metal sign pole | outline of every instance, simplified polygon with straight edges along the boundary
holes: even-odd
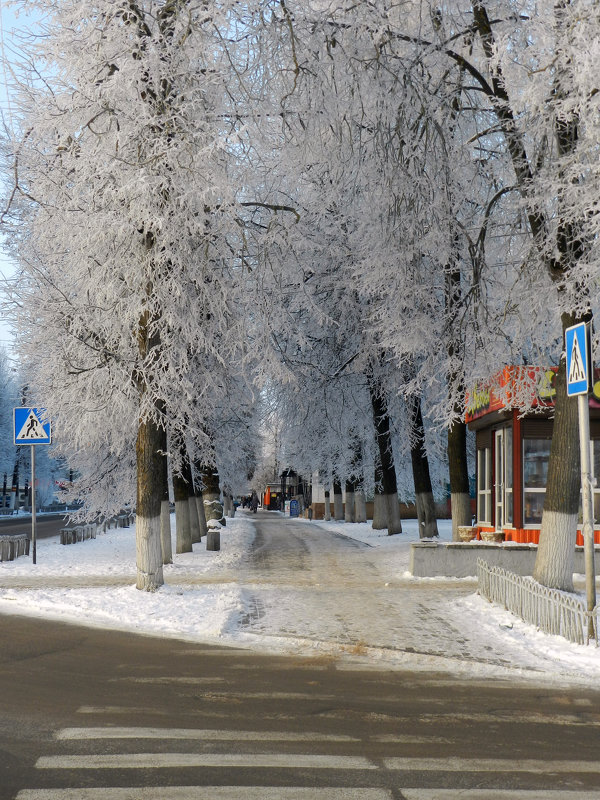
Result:
[[[589,420],[589,405],[587,395],[581,393],[578,397],[579,429],[581,468],[582,500],[582,531],[584,542],[584,551],[588,620],[588,635],[593,636],[594,632],[592,613],[596,604],[594,541],[593,506],[593,497],[591,477],[591,466]]]
[[[35,489],[35,445],[31,445],[31,503],[32,525],[32,560],[33,564],[36,564],[36,512]]]
[[[584,555],[586,578],[586,589],[588,620],[588,637],[594,635],[594,623],[593,614],[596,602],[594,550],[594,523],[593,492],[591,478],[591,461],[588,393],[591,387],[593,370],[591,352],[591,333],[589,323],[582,322],[565,329],[565,340],[567,375],[567,393],[569,397],[578,396],[578,404],[582,503],[582,533],[584,541]]]

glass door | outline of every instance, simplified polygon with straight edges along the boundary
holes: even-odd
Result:
[[[502,531],[504,524],[504,430],[501,429],[494,432],[494,509],[495,513],[494,518],[494,523],[496,531]]]

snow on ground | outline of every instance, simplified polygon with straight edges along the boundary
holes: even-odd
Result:
[[[339,621],[325,615],[310,622],[319,629],[319,642],[286,636],[286,594],[295,587],[272,585],[262,587],[269,598],[269,613],[253,634],[251,624],[240,626],[240,619],[252,617],[249,603],[260,589],[260,572],[253,577],[253,593],[241,581],[254,537],[253,516],[239,512],[222,533],[222,549],[218,552],[207,552],[204,542],[194,545],[194,553],[175,555],[174,520],[172,516],[174,564],[164,567],[165,585],[154,594],[135,590],[135,528],[110,530],[94,539],[65,547],[56,537],[37,542],[37,565],[25,557],[0,564],[0,613],[22,614],[140,633],[281,652],[308,653],[311,647],[323,654],[323,642],[328,642],[335,658],[360,657],[361,666],[400,667],[453,670],[473,675],[507,677],[506,669],[495,670],[487,658],[466,665],[458,658],[431,658],[426,654],[399,652],[392,644],[360,653],[339,638]],[[477,596],[475,579],[413,578],[408,572],[410,542],[418,540],[416,520],[403,521],[404,534],[391,537],[364,524],[300,521],[296,523],[319,527],[361,541],[378,550],[374,564],[384,565],[382,573],[390,592],[405,592],[424,613],[411,624],[413,638],[415,625],[428,625],[427,596],[443,588],[443,611],[448,625],[439,625],[439,599],[436,608],[440,652],[444,652],[444,635],[453,645],[458,631],[464,633],[472,652],[505,652],[516,676],[594,685],[600,675],[600,648],[573,645],[559,637],[545,635]],[[451,539],[450,521],[439,522],[441,540]]]

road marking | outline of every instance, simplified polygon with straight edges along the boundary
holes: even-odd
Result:
[[[124,682],[140,684],[148,684],[167,685],[171,684],[196,685],[209,685],[215,683],[221,684],[225,681],[223,677],[182,676],[168,676],[146,677],[127,676],[123,677],[118,677],[110,678],[108,682]]]
[[[394,771],[407,771],[466,772],[470,773],[479,772],[493,773],[498,772],[518,772],[535,773],[547,775],[561,773],[593,773],[600,774],[600,761],[570,761],[557,759],[553,760],[521,759],[458,758],[454,757],[436,759],[432,758],[422,758],[398,757],[384,759],[383,762],[386,769]]]
[[[207,698],[212,701],[217,700],[227,701],[232,699],[239,700],[289,700],[330,701],[335,699],[337,695],[329,694],[323,694],[315,692],[247,692],[211,691],[210,689],[196,696],[199,699]],[[197,680],[193,679],[176,679],[170,680],[139,679],[140,683],[151,683],[158,682],[167,684],[170,683],[183,683],[198,684],[203,683],[201,679]],[[397,697],[392,699],[397,702]],[[392,698],[388,698],[391,702]]]
[[[361,757],[294,754],[213,754],[173,753],[140,753],[136,754],[117,754],[107,755],[101,754],[48,756],[40,757],[35,766],[40,769],[76,769],[80,770],[97,769],[142,769],[211,767],[216,768],[226,767],[314,769],[369,770],[378,769],[368,759]]]
[[[17,794],[16,800],[240,800],[241,795],[246,800],[393,800],[389,790],[374,788],[269,787],[212,786],[175,786],[173,787],[142,787],[122,788],[118,787],[96,788],[23,790]]]
[[[600,727],[600,719],[597,714],[586,713],[585,717],[567,714],[554,715],[539,713],[522,714],[517,709],[513,712],[501,711],[489,714],[479,713],[419,714],[415,717],[408,717],[389,713],[381,716],[395,720],[399,724],[419,722],[423,724],[451,724],[465,722],[474,722],[518,725],[525,724],[546,724],[559,726],[592,727]],[[334,696],[314,694],[275,694],[265,693],[257,694],[206,692],[204,697],[214,700],[231,698],[236,699],[257,698],[331,700]],[[123,715],[150,714],[156,716],[163,716],[169,712],[158,710],[152,707],[94,706],[82,706],[77,709],[78,714],[116,714]],[[344,716],[344,711],[320,714],[321,719],[337,719]],[[206,712],[190,708],[185,711],[186,715],[206,714]],[[392,702],[398,702],[397,696]],[[262,718],[270,718],[265,714]],[[366,717],[371,713],[365,712]]]
[[[218,741],[262,741],[313,742],[317,741],[328,742],[357,742],[361,739],[345,735],[336,735],[313,732],[298,733],[271,731],[252,731],[197,729],[180,729],[145,727],[86,727],[84,728],[66,728],[57,732],[56,738],[60,740],[126,739],[150,739],[167,740],[172,739]],[[411,737],[406,737],[406,741],[416,741]],[[398,737],[393,737],[393,741],[397,741]]]
[[[600,800],[600,791],[592,790],[525,790],[521,789],[513,790],[479,789],[402,789],[402,794],[405,800]]]
[[[415,735],[407,734],[403,735],[389,734],[383,734],[370,736],[368,740],[381,743],[402,744],[424,744],[428,743],[451,744],[452,740],[448,738],[430,735]]]
[[[115,706],[82,706],[77,709],[77,714],[92,714],[99,715],[103,714],[110,715],[126,715],[130,716],[141,715],[145,715],[164,716],[173,713],[168,710],[163,710],[152,707],[137,707]],[[190,710],[185,713],[189,714]]]

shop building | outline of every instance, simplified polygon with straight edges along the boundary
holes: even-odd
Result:
[[[526,543],[539,543],[553,425],[556,369],[511,366],[506,368],[486,387],[480,387],[467,395],[466,421],[470,430],[474,431],[476,440],[476,531],[479,539],[484,531],[503,532],[505,540]],[[600,545],[600,379],[596,381],[589,397],[591,452],[595,528],[594,539]],[[523,400],[524,392],[530,392],[531,412],[523,415],[517,406],[516,398]],[[577,534],[577,545],[584,545],[580,528]]]

